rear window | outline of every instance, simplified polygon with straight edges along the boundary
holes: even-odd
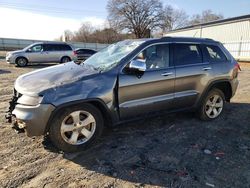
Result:
[[[68,45],[61,45],[61,49],[67,51],[68,50],[72,50],[72,48]]]
[[[202,56],[201,51],[199,45],[195,44],[174,44],[174,62],[176,66],[182,65],[197,64],[202,63]]]
[[[212,62],[223,62],[227,61],[227,59],[225,55],[219,47],[214,45],[206,45],[206,49],[208,53],[209,57],[209,60]]]
[[[77,54],[91,54],[91,55],[97,52],[93,51],[95,50],[83,49],[79,49],[78,51],[77,49]]]

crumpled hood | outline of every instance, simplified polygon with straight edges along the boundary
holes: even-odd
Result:
[[[51,88],[65,84],[71,83],[80,79],[85,76],[91,75],[99,72],[84,65],[79,65],[73,62],[73,61],[67,63],[53,66],[30,72],[30,73],[25,74],[18,77],[15,83],[15,88],[18,92],[22,94],[26,94],[31,96],[35,96],[41,92],[47,89]]]

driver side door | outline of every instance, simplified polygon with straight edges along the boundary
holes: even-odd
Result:
[[[43,52],[43,45],[41,44],[37,44],[28,49],[26,53],[28,55],[26,55],[30,63],[31,62],[43,62],[46,57],[46,56]]]
[[[148,47],[138,54],[133,60],[145,61],[146,65],[146,71],[139,74],[133,73],[127,73],[124,70],[119,76],[119,81],[118,96],[120,117],[122,120],[140,115],[154,112],[164,110],[168,110],[173,108],[174,91],[175,71],[174,67],[170,64],[170,49],[169,44],[157,44]],[[126,67],[129,67],[129,62]]]

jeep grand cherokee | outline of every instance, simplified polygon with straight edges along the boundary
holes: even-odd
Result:
[[[235,93],[238,83],[237,77],[239,65],[221,43],[209,39],[164,37],[159,39],[149,39],[127,40],[113,44],[92,56],[83,63],[79,64],[72,62],[38,70],[21,76],[15,82],[14,94],[7,117],[10,121],[13,115],[15,127],[25,129],[28,136],[36,136],[48,134],[55,146],[62,150],[70,152],[84,149],[94,142],[102,132],[104,125],[115,125],[129,120],[158,112],[171,112],[183,110],[196,110],[202,120],[213,120],[222,114],[225,102],[229,102]]]

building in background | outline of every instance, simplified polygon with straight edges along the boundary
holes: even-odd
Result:
[[[250,61],[250,14],[247,15],[231,18],[200,24],[190,26],[171,31],[165,34],[165,36],[178,36],[189,37],[210,38],[219,41],[224,44],[224,45],[237,60],[244,61]]]

